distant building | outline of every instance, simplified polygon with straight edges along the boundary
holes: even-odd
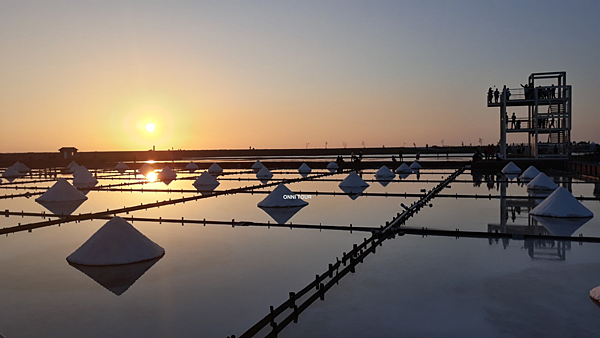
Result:
[[[63,147],[59,149],[59,151],[62,155],[62,157],[66,160],[74,158],[78,150],[77,148],[73,147]]]

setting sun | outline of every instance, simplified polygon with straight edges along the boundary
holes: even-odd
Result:
[[[149,132],[154,132],[155,130],[155,125],[152,123],[148,123],[146,126],[146,130]]]

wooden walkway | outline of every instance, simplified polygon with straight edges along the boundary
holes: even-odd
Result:
[[[239,337],[243,338],[254,337],[258,335],[269,337],[276,337],[279,332],[292,322],[297,322],[299,315],[318,299],[324,300],[325,294],[333,285],[337,284],[342,277],[351,272],[355,272],[356,265],[362,262],[369,254],[375,253],[377,246],[387,239],[395,237],[395,230],[404,224],[409,218],[418,213],[421,209],[453,180],[464,171],[464,166],[449,177],[445,181],[431,190],[420,199],[412,204],[381,228],[372,232],[371,237],[367,238],[360,244],[354,244],[353,249],[347,253],[343,253],[341,260],[337,257],[335,263],[329,264],[328,270],[321,274],[316,276],[315,280],[298,292],[290,292],[289,299],[276,308],[271,307],[269,313]]]

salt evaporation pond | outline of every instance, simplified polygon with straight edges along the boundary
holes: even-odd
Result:
[[[147,266],[118,270],[119,282],[108,274],[89,275],[69,265],[65,259],[108,220],[97,220],[63,224],[0,237],[0,288],[0,332],[7,337],[59,336],[64,337],[138,337],[155,336],[178,337],[225,337],[232,334],[240,335],[268,313],[269,305],[277,306],[287,299],[289,292],[301,289],[368,234],[355,232],[220,225],[132,222],[137,229],[166,250],[166,255]],[[325,301],[316,301],[279,335],[283,337],[338,337],[457,336],[472,335],[490,337],[573,336],[588,337],[600,335],[600,326],[596,324],[600,309],[588,299],[589,290],[600,285],[600,245],[549,240],[537,241],[480,239],[405,235],[384,242],[382,247],[326,293]],[[503,202],[488,195],[527,196],[526,187],[519,181],[499,182],[493,177],[474,177],[468,170],[441,193],[478,195],[478,199],[439,197],[407,222],[408,227],[455,230],[537,232],[546,230],[528,215],[529,203],[508,198]],[[343,194],[317,196],[314,191],[342,193],[338,185],[348,174],[337,174],[322,180],[286,184],[293,191],[312,195],[308,204],[289,220],[293,223],[366,226],[377,227],[402,210],[401,203],[409,205],[418,198],[361,196],[354,200]],[[208,198],[120,215],[130,217],[268,222],[276,222],[257,205],[275,186],[246,193]],[[198,195],[191,184],[202,172],[177,171],[178,179],[168,185],[158,182],[123,187],[124,191],[90,191],[76,214]],[[384,187],[375,180],[375,170],[365,170],[361,176],[370,184],[365,193],[397,193],[418,194],[435,186],[441,179],[449,176],[453,170],[423,170],[402,180],[397,177]],[[31,198],[0,199],[0,210],[50,213]],[[220,176],[219,190],[259,184],[253,172]],[[595,185],[561,177],[569,186],[574,196],[591,196]],[[576,230],[571,236],[600,236],[600,221],[596,216]],[[0,216],[0,228],[39,221],[40,217]],[[21,183],[32,190],[2,189],[4,194],[21,194],[53,183]],[[301,177],[296,170],[274,170],[273,180]],[[128,175],[99,179],[101,185],[129,182]],[[599,201],[582,201],[597,216],[600,212]],[[167,188],[172,192],[128,192],[142,187],[146,190]],[[314,169],[311,175],[327,172]],[[473,179],[482,182],[474,187]]]

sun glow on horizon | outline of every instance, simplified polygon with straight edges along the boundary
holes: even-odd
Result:
[[[147,131],[151,133],[155,131],[155,125],[152,123],[148,123],[145,127]]]

